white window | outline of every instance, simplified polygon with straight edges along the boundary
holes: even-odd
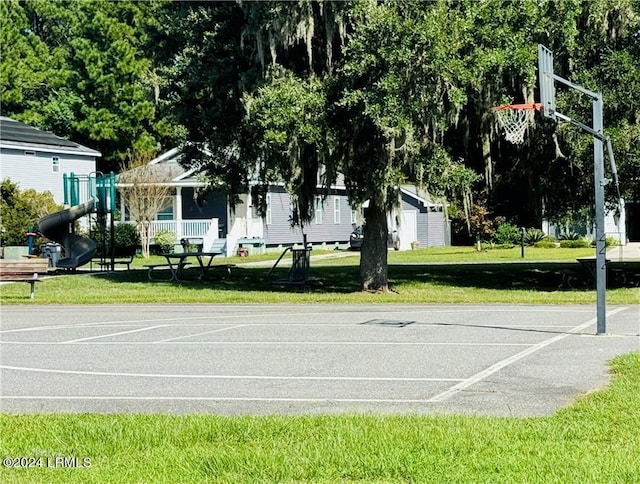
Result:
[[[156,220],[162,221],[165,220],[172,220],[174,219],[173,212],[173,206],[169,206],[164,209],[158,212],[156,216]]]
[[[358,216],[359,214],[358,210],[354,209],[352,209],[351,212],[351,223],[352,225],[356,224],[357,226],[359,218]]]
[[[272,203],[271,194],[267,192],[266,197],[266,224],[268,225],[272,224]]]
[[[315,224],[322,224],[323,214],[323,206],[322,199],[320,196],[316,196],[318,197],[315,197],[315,201],[314,220]]]
[[[340,198],[338,197],[334,197],[334,224],[339,224],[341,223],[340,204]]]
[[[59,157],[53,157],[52,160],[52,172],[56,173],[60,171],[60,164]]]

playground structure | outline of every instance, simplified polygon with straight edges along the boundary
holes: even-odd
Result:
[[[98,247],[94,238],[98,238],[102,246],[101,254],[105,254],[106,237],[108,220],[111,226],[110,233],[111,237],[110,246],[114,245],[114,214],[116,210],[115,199],[115,173],[105,175],[98,172],[88,175],[65,174],[63,179],[64,187],[64,204],[67,208],[41,218],[38,224],[38,229],[43,236],[62,246],[63,256],[53,262],[52,266],[63,269],[74,269],[88,263],[96,254]],[[94,237],[77,234],[75,222],[85,216],[90,216],[95,214],[96,218]]]

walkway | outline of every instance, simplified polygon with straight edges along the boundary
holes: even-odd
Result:
[[[625,245],[613,247],[607,251],[607,258],[612,261],[616,262],[620,262],[634,260],[640,260],[640,242],[630,242]]]

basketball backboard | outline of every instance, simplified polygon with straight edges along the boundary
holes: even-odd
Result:
[[[541,112],[544,117],[556,119],[555,88],[553,65],[553,52],[541,44],[538,44],[538,70],[540,94]]]

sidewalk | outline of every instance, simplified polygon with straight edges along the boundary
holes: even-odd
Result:
[[[612,247],[608,250],[606,255],[609,260],[616,262],[620,262],[634,260],[640,260],[640,242],[630,242],[625,245]]]
[[[334,253],[318,255],[310,255],[311,262],[326,259],[333,259],[349,257],[359,256],[361,252],[357,251],[337,251]],[[237,263],[238,266],[251,267],[272,267],[275,263],[276,259],[271,260],[251,262],[241,262]],[[283,267],[291,264],[291,258],[287,256],[281,263]]]

